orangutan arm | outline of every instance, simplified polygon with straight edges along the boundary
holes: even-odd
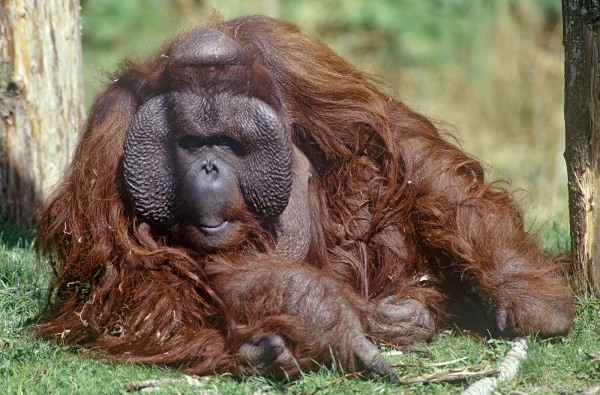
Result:
[[[416,228],[424,245],[437,256],[443,270],[449,275],[472,281],[491,297],[496,309],[496,319],[499,329],[509,334],[526,335],[532,330],[543,336],[552,336],[566,333],[571,325],[574,312],[573,301],[566,283],[556,273],[558,267],[554,259],[544,256],[537,247],[533,236],[524,230],[522,215],[509,192],[484,181],[481,165],[454,146],[440,139],[419,137],[408,141],[411,147],[407,152],[419,152],[418,156],[407,158],[415,170],[409,182],[416,198],[413,210],[417,219]]]
[[[331,357],[347,371],[367,370],[395,379],[389,363],[380,355],[375,345],[366,339],[363,332],[364,310],[367,304],[338,283],[315,270],[305,267],[262,264],[245,265],[229,270],[219,270],[211,276],[211,284],[230,309],[231,313],[240,325],[239,371],[244,372],[256,371],[261,374],[291,374],[310,365],[313,360],[333,362]]]

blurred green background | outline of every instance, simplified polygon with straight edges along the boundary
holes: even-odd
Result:
[[[215,12],[226,18],[258,13],[286,19],[319,38],[360,68],[384,77],[384,89],[437,122],[441,128],[457,136],[465,149],[473,153],[490,167],[491,178],[510,179],[514,188],[526,190],[517,194],[535,227],[546,221],[557,222],[566,228],[568,224],[566,169],[562,154],[564,150],[563,93],[563,56],[560,0],[256,0],[82,0],[82,15],[86,100],[88,106],[122,58],[143,58],[165,38],[181,28],[200,23]]]

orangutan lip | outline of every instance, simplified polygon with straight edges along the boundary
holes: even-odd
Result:
[[[204,225],[200,225],[200,230],[204,233],[210,236],[219,236],[223,234],[229,225],[231,221],[225,221],[216,226]]]

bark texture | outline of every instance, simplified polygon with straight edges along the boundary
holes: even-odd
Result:
[[[572,251],[579,283],[585,288],[589,287],[600,293],[600,62],[600,0],[563,0],[564,43],[565,51],[565,103],[566,145],[565,156],[568,172],[569,204]]]
[[[39,203],[59,180],[71,156],[75,140],[84,112],[79,0],[0,0],[0,217],[26,224],[33,222]]]

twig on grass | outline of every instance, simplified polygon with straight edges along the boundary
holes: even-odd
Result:
[[[399,377],[399,382],[408,384],[426,382],[438,383],[439,382],[450,382],[489,376],[499,373],[497,369],[488,369],[487,367],[480,365],[474,365],[459,369],[454,369],[447,372],[438,372],[426,375],[406,377]],[[313,395],[319,391],[328,387],[342,380],[354,377],[367,372],[365,371],[360,371],[346,374],[328,382],[316,389],[305,393],[307,395]],[[457,362],[466,358],[461,358],[453,361],[444,362],[440,364],[433,364],[428,366],[447,364]],[[400,365],[403,367],[406,365]]]
[[[189,386],[199,386],[208,379],[197,376],[191,376],[187,375],[181,378],[166,378],[158,380],[156,379],[152,379],[140,381],[136,381],[124,384],[124,387],[129,391],[150,392],[158,390],[167,385],[180,384],[185,384]],[[207,390],[200,393],[210,394],[215,393],[211,390]]]
[[[375,341],[376,344],[384,345],[394,350],[387,353],[395,353],[393,354],[383,354],[386,355],[394,355],[411,354],[409,353],[417,354],[421,354],[429,358],[434,358],[430,351],[422,350],[416,350],[405,348],[403,348],[379,338],[368,334],[365,335]]]
[[[476,365],[460,369],[455,369],[448,372],[437,372],[420,376],[404,377],[399,378],[399,381],[405,383],[414,383],[429,382],[433,383],[458,381],[468,379],[490,376],[498,373],[498,369],[489,369],[480,365]]]
[[[449,365],[453,364],[457,362],[463,361],[468,359],[467,357],[463,357],[461,358],[455,359],[453,360],[435,363],[431,363],[411,364],[400,364],[392,365],[392,368],[419,367],[424,367],[422,366],[431,367],[436,367]],[[400,354],[394,354],[394,352],[387,352],[382,355],[389,356],[398,355]]]
[[[428,382],[434,383],[445,382],[451,382],[484,377],[465,390],[465,394],[489,394],[495,387],[498,380],[508,381],[514,377],[517,371],[520,360],[526,356],[526,343],[524,339],[516,339],[504,360],[497,369],[491,369],[483,365],[474,365],[458,369],[452,369],[446,372],[437,372],[420,376],[400,377],[398,382],[408,384]],[[146,380],[125,384],[125,388],[130,391],[141,391],[145,392],[156,390],[165,385],[174,384],[186,384],[190,386],[196,386],[201,385],[202,381],[198,376],[186,376],[178,379],[170,378],[159,380]],[[310,392],[305,392],[306,395],[313,395],[320,391],[345,379],[353,378],[367,372],[363,370],[346,374],[328,382]],[[429,364],[423,364],[418,366],[443,366],[468,359],[465,357],[454,360]],[[477,387],[477,383],[485,383],[483,391],[488,391],[488,387],[491,388],[490,392],[483,392]],[[207,394],[214,393],[210,390],[202,392]],[[393,368],[404,367],[408,365],[398,365]],[[496,375],[499,377],[487,377]],[[487,384],[493,384],[492,388]]]
[[[469,359],[467,357],[463,357],[461,358],[460,358],[448,361],[436,363],[427,364],[424,366],[434,367],[438,366],[442,366],[451,364],[465,360]]]

